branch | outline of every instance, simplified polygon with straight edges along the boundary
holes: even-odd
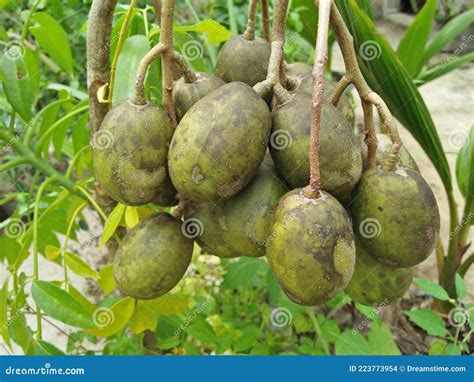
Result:
[[[250,41],[255,40],[256,20],[256,11],[257,1],[259,0],[250,0],[249,2],[247,27],[243,35],[244,39],[248,40]]]
[[[87,32],[87,81],[90,104],[90,128],[93,135],[98,130],[104,118],[108,111],[108,105],[99,103],[97,96],[97,91],[104,85],[109,82],[109,59],[110,39],[114,9],[116,4],[116,0],[94,0],[89,14]]]
[[[323,97],[325,84],[324,79],[324,72],[328,58],[328,44],[329,22],[331,7],[331,0],[320,0],[319,5],[318,22],[315,58],[313,70],[313,86],[311,126],[310,147],[309,159],[310,161],[310,183],[305,189],[305,195],[315,199],[320,197],[321,182],[320,177],[319,152],[321,115],[323,103]]]
[[[376,152],[377,144],[373,123],[368,121],[373,111],[369,110],[369,105],[374,105],[380,113],[382,121],[388,129],[392,142],[392,147],[382,166],[386,170],[394,170],[398,161],[399,151],[402,144],[398,132],[395,120],[382,98],[370,89],[363,76],[359,67],[353,43],[353,39],[336,5],[332,2],[330,20],[342,53],[346,69],[346,73],[334,91],[331,97],[331,101],[335,107],[345,88],[352,82],[355,86],[361,99],[364,108],[366,128],[367,135],[366,140],[369,146],[369,162],[372,166],[376,163],[374,156]]]
[[[262,14],[263,34],[264,38],[269,42],[271,41],[270,24],[269,19],[269,7],[268,0],[262,0],[261,2],[262,10]]]

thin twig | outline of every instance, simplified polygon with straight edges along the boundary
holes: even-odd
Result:
[[[320,197],[321,180],[320,177],[319,152],[321,115],[323,102],[324,84],[324,72],[328,58],[328,44],[329,22],[331,7],[331,0],[319,0],[318,22],[315,60],[313,70],[313,88],[311,125],[310,148],[309,158],[310,162],[310,180],[309,184],[305,189],[305,195],[312,198],[316,199]]]
[[[255,40],[256,20],[256,11],[257,1],[259,0],[249,0],[248,14],[247,27],[243,35],[244,39],[248,40],[250,41]]]
[[[346,73],[336,87],[331,97],[331,101],[333,105],[337,106],[338,101],[344,90],[352,82],[359,93],[365,112],[369,112],[369,108],[363,104],[369,103],[375,106],[380,114],[382,121],[388,129],[392,142],[392,148],[384,161],[383,168],[386,170],[394,170],[398,161],[400,147],[402,144],[398,132],[396,122],[382,98],[370,89],[362,74],[358,64],[356,53],[353,44],[353,39],[335,3],[333,1],[331,7],[330,21],[340,47],[343,57],[346,69]],[[369,148],[369,163],[373,164],[375,160],[373,157],[376,153],[377,143],[373,123],[367,123],[368,117],[365,117],[367,140]]]
[[[158,26],[160,26],[161,22],[161,11],[162,7],[161,0],[153,0],[153,6],[155,13],[155,15]]]
[[[196,81],[197,77],[195,73],[191,68],[182,55],[175,51],[173,53],[173,62],[176,63],[180,70],[183,74],[184,80],[187,83],[191,83]]]
[[[262,17],[263,35],[265,39],[269,42],[271,41],[270,22],[269,21],[269,5],[268,0],[261,0],[262,12]]]

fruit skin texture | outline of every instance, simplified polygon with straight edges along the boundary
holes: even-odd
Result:
[[[389,267],[377,261],[370,256],[356,238],[356,263],[354,273],[345,291],[355,302],[371,306],[383,304],[389,304],[402,297],[409,287],[412,281],[413,272],[411,268],[395,268]]]
[[[238,194],[232,198],[218,203],[204,203],[195,207],[193,212],[186,214],[186,218],[192,218],[199,219],[203,226],[202,234],[196,238],[197,243],[208,252],[222,258],[231,258],[241,256],[257,257],[265,255],[265,246],[269,238],[273,211],[279,200],[288,190],[276,173],[270,158],[266,158],[250,183]]]
[[[217,89],[225,84],[221,79],[211,74],[198,72],[196,72],[197,80],[191,83],[186,83],[184,77],[175,82],[173,95],[175,106],[177,120],[180,121],[189,108],[206,95]]]
[[[377,134],[377,141],[378,139],[376,158],[376,165],[382,165],[387,155],[390,151],[392,145],[390,137],[386,134]],[[399,165],[402,166],[407,167],[419,173],[419,169],[414,159],[407,149],[403,145],[400,149]],[[361,141],[361,148],[363,164],[363,171],[367,170],[368,166],[368,150],[367,146],[364,142],[364,137],[362,133],[360,137]]]
[[[238,81],[243,82],[251,86],[266,79],[268,66],[271,50],[270,44],[265,40],[259,37],[255,37],[255,40],[247,40],[241,35],[233,37],[227,41],[221,49],[218,55],[216,65],[216,75],[226,83]]]
[[[358,187],[352,204],[355,232],[364,247],[373,258],[389,266],[396,267],[409,267],[419,264],[427,258],[434,248],[439,233],[440,223],[439,213],[435,197],[430,187],[418,172],[400,166],[394,171],[385,171],[378,167],[364,172]]]
[[[267,105],[250,86],[240,82],[234,82],[223,86],[201,99],[188,111],[179,124],[171,142],[169,156],[169,168],[172,181],[177,190],[187,199],[197,202],[207,202],[230,198],[246,186],[258,169],[265,155],[270,131],[270,114]]]
[[[94,167],[96,178],[103,189],[116,201],[128,205],[141,205],[149,202],[160,194],[164,188],[169,187],[166,183],[168,145],[173,134],[173,128],[165,112],[156,106],[149,103],[142,105],[135,105],[127,100],[113,107],[106,116],[96,137],[97,142],[94,143]]]
[[[351,196],[351,192],[358,182],[362,172],[362,160],[358,143],[351,127],[341,111],[328,103],[323,103],[320,133],[320,147],[319,156],[321,172],[321,181],[322,189],[330,193],[343,203],[349,202]],[[306,186],[309,181],[310,174],[309,153],[311,117],[311,95],[306,93],[295,93],[292,100],[285,104],[274,109],[272,113],[272,133],[270,141],[270,151],[276,167],[281,176],[294,188]],[[290,145],[278,145],[278,137],[289,138]]]
[[[182,278],[191,260],[193,249],[193,241],[183,235],[180,222],[167,213],[159,213],[150,216],[142,221],[133,229],[129,232],[119,248],[114,259],[113,268],[115,279],[120,290],[127,296],[140,299],[152,299],[164,295],[174,287]]]
[[[353,274],[355,259],[355,248],[353,231],[346,212],[339,202],[329,194],[322,191],[319,199],[309,199],[303,193],[303,189],[296,189],[286,194],[280,201],[276,209],[272,231],[272,235],[266,250],[270,266],[281,287],[291,300],[299,304],[311,306],[322,303],[344,289],[349,282]]]

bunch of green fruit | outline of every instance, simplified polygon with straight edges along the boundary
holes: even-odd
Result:
[[[244,35],[229,40],[220,51],[215,74],[201,73],[176,80],[174,88],[174,101],[179,123],[174,130],[167,114],[160,108],[148,102],[144,104],[129,100],[112,107],[100,128],[113,138],[108,148],[95,148],[94,163],[98,183],[118,202],[132,206],[154,203],[164,207],[174,206],[178,198],[186,204],[182,216],[159,213],[146,218],[127,234],[114,259],[114,274],[120,290],[127,295],[141,299],[156,298],[170,291],[184,275],[192,257],[194,241],[209,253],[224,258],[266,256],[279,284],[292,301],[305,305],[320,304],[344,289],[356,301],[370,305],[393,300],[403,295],[411,281],[411,267],[425,260],[433,249],[439,229],[439,215],[434,195],[407,151],[403,151],[401,160],[387,165],[386,158],[390,143],[380,145],[375,168],[367,168],[367,155],[354,131],[354,115],[349,96],[343,94],[338,106],[333,106],[329,97],[336,84],[327,79],[321,119],[319,161],[321,169],[321,190],[317,198],[307,192],[306,186],[310,176],[311,95],[312,91],[311,67],[300,63],[287,66],[287,73],[296,85],[270,106],[252,87],[265,79],[270,53],[270,43],[260,38],[247,39]],[[198,223],[198,230],[188,231],[187,222]]]

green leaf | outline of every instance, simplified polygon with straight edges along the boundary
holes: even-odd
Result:
[[[120,203],[119,202],[115,208],[112,211],[106,221],[104,227],[104,231],[98,246],[102,247],[112,236],[115,232],[125,212],[126,206]]]
[[[335,342],[335,351],[336,355],[374,355],[371,347],[365,338],[361,334],[354,330],[345,330],[342,334]]]
[[[140,61],[150,49],[150,44],[147,38],[142,35],[135,35],[126,39],[118,58],[117,65],[114,88],[113,90],[112,101],[114,105],[122,101],[134,97],[135,85],[136,69]]]
[[[474,213],[474,128],[472,126],[466,142],[457,155],[456,166],[456,175],[459,188],[465,199],[465,215],[469,215],[469,213]],[[462,223],[474,225],[474,219],[470,219],[470,222],[464,222]]]
[[[243,330],[241,335],[234,343],[233,348],[235,352],[241,352],[246,350],[254,346],[257,342],[257,341],[261,334],[259,328],[255,326],[248,326]]]
[[[420,86],[446,74],[458,68],[463,66],[468,63],[474,61],[474,51],[461,56],[457,57],[452,56],[445,60],[425,68],[419,73],[415,80],[417,86]]]
[[[428,44],[424,52],[423,62],[428,62],[434,55],[438,53],[450,43],[466,29],[473,23],[474,17],[474,7],[460,14],[449,21],[435,36]]]
[[[85,297],[74,287],[70,284],[68,284],[68,292],[88,311],[92,314],[97,308],[97,306],[93,304]]]
[[[359,5],[370,18],[373,22],[375,19],[372,8],[371,2],[368,0],[358,0]]]
[[[436,340],[432,342],[428,351],[428,355],[434,355],[432,356],[442,355],[445,348],[446,348],[447,344],[447,342],[441,339],[436,339]]]
[[[206,34],[207,38],[207,42],[210,44],[217,44],[226,41],[232,37],[232,33],[225,27],[218,22],[214,20],[209,19],[205,19],[198,23],[190,26],[180,26],[174,27],[174,32],[202,32]]]
[[[6,257],[9,264],[13,265],[20,256],[22,246],[13,238],[6,235],[0,236],[0,246],[2,249],[0,253],[0,261],[3,261],[4,257]]]
[[[462,301],[467,294],[467,287],[462,277],[458,274],[456,274],[455,277],[455,284],[457,299]]]
[[[266,264],[261,259],[245,258],[241,257],[238,261],[227,263],[225,267],[226,273],[223,280],[222,289],[224,290],[250,287],[258,285],[261,281],[261,277],[265,276],[268,268]]]
[[[52,355],[57,356],[66,355],[62,351],[52,344],[46,341],[39,339],[37,339],[35,343],[35,355]]]
[[[31,21],[35,21],[37,24],[29,27],[30,31],[38,42],[42,49],[67,72],[72,75],[73,71],[73,59],[68,37],[60,24],[50,15],[44,12],[38,12],[31,17]]]
[[[94,326],[90,312],[85,309],[81,303],[74,298],[71,294],[49,282],[38,280],[33,282],[33,285],[31,291],[33,299],[44,312],[53,318],[58,320],[66,324],[82,328],[93,328]]]
[[[3,285],[2,289],[0,291],[0,334],[3,340],[8,346],[10,349],[12,348],[9,335],[8,326],[8,302],[7,304],[8,298],[8,279]]]
[[[427,0],[420,12],[418,13],[413,22],[407,30],[399,44],[397,51],[398,56],[408,72],[412,77],[416,77],[426,62],[423,59],[425,46],[429,38],[436,10],[436,0]]]
[[[76,274],[80,276],[88,278],[99,279],[100,277],[98,273],[90,268],[88,264],[86,263],[80,258],[75,254],[67,252],[65,255],[65,261],[70,270]]]
[[[429,280],[416,277],[414,277],[413,280],[420,288],[423,291],[437,299],[448,301],[450,298],[448,294],[444,288],[438,284]]]
[[[60,255],[61,253],[61,249],[55,246],[51,245],[46,245],[45,248],[44,252],[45,256],[48,260],[53,261],[57,259]]]
[[[343,1],[336,0],[339,8],[354,39],[356,52],[363,52],[364,45],[369,41],[377,50],[376,55],[364,60],[359,58],[359,65],[370,87],[382,97],[393,114],[411,133],[428,155],[440,176],[447,191],[451,193],[452,189],[450,169],[434,123],[421,95],[386,39],[377,31],[374,24],[357,5],[354,0]]]
[[[26,354],[31,345],[33,336],[31,328],[27,324],[25,314],[17,307],[13,305],[11,311],[10,321],[10,325],[8,326],[10,338],[22,348],[25,354]]]
[[[429,335],[441,337],[445,336],[447,333],[443,319],[440,316],[430,309],[422,308],[423,309],[412,310],[403,312],[410,318],[410,320],[418,326],[427,332]]]
[[[135,307],[135,299],[128,297],[126,297],[114,304],[111,308],[101,307],[96,310],[93,315],[93,319],[96,327],[88,330],[91,334],[102,337],[108,337],[115,334],[124,328],[130,320],[133,314]]]
[[[201,316],[197,316],[193,321],[191,325],[187,329],[187,333],[192,337],[197,340],[207,344],[214,344],[218,342],[214,330],[210,324]]]
[[[99,271],[99,275],[100,277],[98,281],[99,286],[100,286],[103,291],[104,295],[106,296],[112,292],[116,287],[116,284],[113,273],[113,264],[109,264],[104,267]]]
[[[27,67],[21,54],[21,51],[19,47],[12,47],[3,55],[2,64],[2,71],[5,78],[2,82],[5,95],[13,110],[17,112],[24,121],[30,121],[32,116],[32,110],[33,97],[31,85],[31,78],[28,73]]]
[[[33,96],[39,92],[40,82],[40,68],[41,62],[40,55],[38,50],[34,52],[28,48],[24,48],[24,54],[23,58],[27,68],[27,70],[31,80],[31,87]]]
[[[379,355],[402,355],[394,340],[394,336],[390,329],[383,322],[379,321],[377,322],[373,322],[367,338],[369,344],[373,350],[374,354]]]
[[[133,229],[139,222],[139,216],[136,207],[128,206],[126,207],[125,216],[125,222],[128,228]]]

